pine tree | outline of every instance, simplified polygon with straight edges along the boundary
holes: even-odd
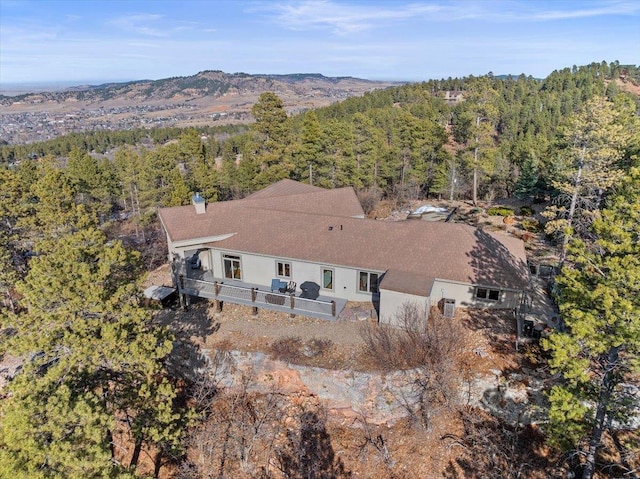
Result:
[[[259,173],[252,179],[254,188],[259,188],[270,184],[281,179],[289,177],[294,169],[292,161],[292,136],[291,125],[281,99],[274,92],[266,92],[261,94],[258,100],[251,110],[256,121],[251,126],[251,139],[246,145],[247,154],[243,156],[243,161],[250,165],[258,165]]]
[[[209,201],[216,201],[218,196],[219,183],[218,174],[216,167],[215,162],[207,157],[205,145],[203,143],[200,135],[195,129],[191,129],[181,135],[179,142],[181,159],[185,167],[187,173],[186,178],[181,180],[175,173],[172,175],[173,179],[174,189],[171,200],[167,205],[170,206],[184,204],[190,200],[189,188],[192,192],[199,192]],[[175,172],[181,176],[179,170]]]
[[[29,193],[32,199],[28,203],[28,214],[23,215],[18,225],[38,238],[52,236],[61,237],[72,231],[94,225],[98,222],[94,214],[83,205],[76,204],[76,192],[68,177],[55,159],[48,156],[39,163],[37,173],[37,180],[31,185]]]
[[[529,156],[525,160],[522,166],[521,172],[515,186],[515,193],[518,198],[525,199],[529,199],[537,194],[540,175],[538,162],[533,157]]]
[[[571,117],[563,132],[562,140],[564,144],[564,163],[555,168],[560,177],[553,181],[554,186],[560,193],[557,204],[547,210],[546,215],[550,220],[545,227],[548,233],[563,233],[562,259],[564,259],[568,243],[573,233],[583,234],[587,229],[594,212],[598,210],[601,202],[607,190],[618,182],[624,173],[620,164],[633,132],[628,126],[629,114],[625,111],[633,106],[625,103],[617,105],[601,97],[595,97],[587,102],[582,109]],[[637,124],[637,118],[632,122]]]
[[[314,172],[316,176],[316,182],[324,160],[322,151],[322,130],[316,115],[313,111],[305,114],[300,135],[300,146],[296,155],[296,159],[298,166],[298,177],[305,178],[308,171],[308,182],[314,185]]]
[[[154,444],[164,451],[179,448],[182,428],[189,415],[180,415],[176,408],[176,390],[164,370],[162,362],[172,348],[172,339],[166,330],[152,325],[147,311],[137,306],[135,281],[139,256],[125,250],[120,242],[108,242],[103,233],[92,227],[43,239],[38,249],[46,253],[32,259],[29,272],[23,282],[18,285],[26,311],[9,315],[3,322],[16,331],[7,346],[10,353],[24,359],[22,371],[6,386],[7,397],[0,402],[0,477],[111,477],[135,471],[136,455],[127,466],[117,462],[116,438],[128,433],[137,448],[145,444]]]
[[[180,147],[176,143],[167,145],[145,154],[142,162],[139,187],[139,197],[142,208],[183,204],[189,201],[188,187],[177,165],[180,158]],[[176,187],[180,188],[184,196],[176,198],[173,191]]]
[[[576,238],[569,245],[569,264],[557,279],[560,290],[560,309],[567,331],[553,333],[544,345],[551,353],[550,365],[555,372],[560,372],[564,381],[552,388],[549,394],[551,405],[549,412],[549,435],[554,444],[575,448],[584,439],[587,443],[583,479],[590,479],[594,473],[597,452],[603,435],[615,421],[624,423],[631,411],[632,401],[623,385],[640,372],[640,240],[640,168],[634,168],[621,185],[591,226],[592,243]]]
[[[488,78],[477,78],[470,85],[470,90],[465,101],[469,103],[467,107],[472,119],[469,129],[469,138],[466,145],[473,151],[473,158],[469,169],[473,172],[472,180],[472,203],[477,206],[479,186],[482,176],[493,173],[494,126],[497,122],[498,110],[496,105],[498,98],[498,93],[489,83]]]
[[[0,228],[0,265],[3,265],[0,269],[0,297],[4,305],[9,307],[13,311],[15,306],[12,292],[18,278],[18,272],[13,260],[14,252],[10,244],[10,238],[6,231]],[[0,323],[0,332],[3,328]],[[1,346],[0,348],[0,356],[2,355]]]
[[[356,113],[352,118],[354,132],[353,139],[353,152],[355,164],[355,171],[352,179],[352,183],[355,188],[368,188],[374,186],[379,186],[378,182],[380,153],[382,149],[382,141],[379,132],[374,126],[370,118],[361,113]]]
[[[444,159],[437,165],[432,186],[433,191],[442,195],[452,201],[456,198],[463,186],[463,182],[461,172],[462,167],[460,158],[446,154]]]

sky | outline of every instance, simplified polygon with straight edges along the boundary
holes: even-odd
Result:
[[[349,0],[254,1],[234,0],[153,0],[0,0],[0,84],[68,82],[78,84],[188,76],[204,70],[258,74],[320,73],[326,76],[350,76],[374,80],[414,81],[488,74],[525,74],[544,79],[553,70],[600,61],[640,64],[640,0],[484,0],[419,0],[415,1]]]

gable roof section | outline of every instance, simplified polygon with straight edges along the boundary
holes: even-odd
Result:
[[[336,216],[353,217],[364,217],[364,212],[360,203],[352,187],[346,187],[329,190],[321,189],[304,193],[300,193],[255,199],[256,198],[246,198],[240,201],[246,206],[274,210],[296,212],[302,212],[312,214],[320,214]]]
[[[327,191],[322,188],[288,179],[283,179],[248,196],[244,199],[259,199],[301,194],[320,191]]]
[[[324,190],[298,194],[215,203],[208,205],[206,214],[197,215],[193,206],[159,209],[159,215],[171,241],[197,241],[215,237],[225,237],[219,241],[208,243],[212,247],[235,252],[302,260],[330,266],[345,266],[369,271],[388,272],[381,285],[386,289],[414,294],[427,295],[435,278],[465,283],[521,290],[525,287],[528,276],[523,242],[515,238],[485,232],[464,224],[416,221],[388,222],[357,218],[323,212],[350,195],[340,190],[349,190],[354,197],[353,190],[349,188],[338,190]]]
[[[425,274],[413,273],[396,269],[389,269],[384,275],[380,284],[380,289],[395,291],[420,296],[425,296],[425,292],[431,291],[434,279]]]
[[[197,215],[193,205],[159,209],[160,219],[172,241],[185,241],[235,233],[238,225],[249,210],[268,210],[286,212],[313,212],[310,214],[344,217],[365,216],[362,208],[352,188],[343,188],[328,190],[313,187],[311,192],[263,198],[247,198],[240,200],[217,202],[207,204],[205,213]],[[224,221],[223,218],[230,218],[230,222]],[[227,230],[223,230],[222,224],[226,225]]]

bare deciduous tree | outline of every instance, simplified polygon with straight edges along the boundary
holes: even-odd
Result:
[[[211,398],[207,406],[202,406],[201,410],[207,410],[208,416],[192,433],[189,440],[189,447],[192,452],[190,462],[182,467],[182,478],[198,477],[203,478],[253,477],[261,467],[273,461],[274,455],[274,441],[280,430],[280,421],[282,406],[282,395],[276,391],[261,393],[252,392],[250,387],[255,381],[254,374],[246,373],[238,384],[225,390],[221,390]],[[207,399],[206,388],[200,398]]]
[[[367,325],[361,332],[366,345],[366,350],[371,359],[380,369],[388,371],[401,369],[406,371],[406,380],[411,392],[400,399],[412,417],[422,424],[424,428],[429,428],[433,417],[442,407],[449,408],[457,403],[462,377],[460,363],[464,345],[460,325],[456,321],[443,317],[437,310],[433,311],[429,320],[425,322],[425,312],[414,303],[405,303],[400,309],[394,321],[395,326],[385,324],[377,325]]]
[[[358,198],[365,214],[368,215],[375,210],[381,198],[382,194],[381,190],[374,186],[367,189],[357,191]]]

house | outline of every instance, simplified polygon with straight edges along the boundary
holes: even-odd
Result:
[[[447,103],[452,104],[458,103],[464,100],[464,92],[462,91],[450,90],[444,92],[445,94],[444,98]]]
[[[174,266],[177,285],[186,294],[275,309],[290,310],[294,313],[320,317],[335,318],[346,301],[374,302],[381,322],[394,322],[398,309],[406,302],[415,302],[427,311],[432,306],[440,306],[450,314],[455,307],[516,308],[528,283],[528,271],[523,243],[518,239],[501,234],[490,233],[464,224],[416,221],[389,222],[367,219],[352,188],[325,189],[289,180],[283,180],[243,199],[208,204],[198,195],[194,196],[192,205],[159,209],[159,217],[167,235],[169,258]],[[320,286],[320,298],[305,298],[296,288],[293,294],[270,290],[273,279],[297,283],[313,282]]]

